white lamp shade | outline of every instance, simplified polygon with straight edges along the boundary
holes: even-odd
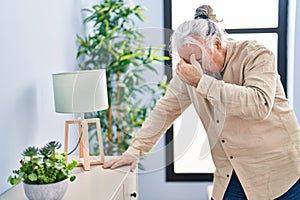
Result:
[[[104,69],[98,70],[89,70],[70,72],[53,74],[53,87],[54,91],[55,111],[59,113],[82,113],[98,111],[103,110],[108,108],[107,88],[106,79],[106,73]]]

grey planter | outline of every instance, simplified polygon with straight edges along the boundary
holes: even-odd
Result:
[[[66,179],[62,181],[57,183],[47,184],[29,184],[23,183],[24,190],[26,195],[29,200],[61,200],[65,194],[68,186],[69,179]]]

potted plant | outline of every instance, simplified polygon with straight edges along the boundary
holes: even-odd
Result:
[[[170,59],[168,56],[161,55],[164,50],[165,44],[154,48],[150,45],[145,44],[145,39],[143,34],[139,28],[135,25],[136,21],[146,22],[147,18],[143,15],[144,7],[140,5],[135,5],[124,0],[104,0],[89,8],[83,9],[88,15],[83,22],[92,28],[85,36],[77,36],[78,48],[77,56],[80,70],[106,69],[109,109],[93,113],[87,113],[85,118],[100,118],[104,135],[105,155],[116,155],[120,154],[127,149],[132,138],[132,133],[141,126],[152,109],[158,99],[163,96],[167,86],[166,78],[159,83],[151,84],[145,82],[144,76],[145,71],[148,71],[150,75],[156,75],[158,64]],[[96,137],[96,132],[91,127],[90,141],[93,141],[93,137]],[[96,150],[91,149],[90,152],[94,152],[97,156],[97,147]]]
[[[51,141],[43,147],[39,148],[32,146],[25,149],[22,154],[23,158],[20,162],[21,166],[18,170],[13,170],[13,175],[9,176],[8,180],[10,184],[15,185],[23,181],[24,190],[26,195],[28,199],[34,200],[41,199],[49,200],[56,199],[62,199],[66,191],[68,185],[68,181],[74,181],[76,177],[71,174],[72,169],[77,166],[78,163],[77,160],[73,160],[69,163],[66,162],[66,152],[58,153],[57,150],[61,147],[61,143],[55,141]]]

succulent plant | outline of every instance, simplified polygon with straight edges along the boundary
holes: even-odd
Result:
[[[21,155],[25,157],[20,161],[21,167],[17,170],[13,170],[13,175],[9,176],[8,181],[13,185],[20,183],[22,181],[29,184],[45,184],[58,182],[66,179],[70,177],[70,181],[74,181],[76,177],[71,174],[72,169],[77,166],[78,163],[76,159],[69,163],[66,162],[66,152],[58,153],[57,150],[61,147],[61,143],[55,141],[51,141],[43,147],[39,149],[39,148],[32,146],[25,149]]]

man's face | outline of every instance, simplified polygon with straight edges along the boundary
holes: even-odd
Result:
[[[185,61],[185,62],[190,63],[190,58],[192,54],[195,54],[196,59],[198,62],[202,60],[202,54],[201,50],[197,45],[191,44],[189,45],[185,45],[179,49],[178,48],[179,57]],[[201,65],[201,62],[200,63]]]
[[[206,45],[207,44],[200,43],[198,44],[192,44],[184,45],[180,48],[178,49],[179,57],[188,63],[191,63],[190,58],[192,54],[195,54],[195,59],[196,57],[197,62],[199,62],[201,66],[205,71],[216,72],[218,71],[216,67],[216,65],[213,58],[213,55]]]

